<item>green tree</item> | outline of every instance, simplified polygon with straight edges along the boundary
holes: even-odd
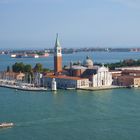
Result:
[[[7,66],[7,72],[10,72],[10,66]]]
[[[16,62],[12,67],[13,72],[24,72],[24,64],[22,62],[18,63]]]
[[[28,64],[24,66],[24,72],[31,73],[32,71],[32,66]]]
[[[41,63],[37,63],[34,68],[34,71],[37,72],[42,72],[43,71],[43,67]]]
[[[51,70],[47,68],[43,68],[43,72],[51,72]]]

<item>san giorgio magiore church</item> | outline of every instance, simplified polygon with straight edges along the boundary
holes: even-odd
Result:
[[[67,89],[72,88],[76,89],[77,88],[96,87],[104,87],[111,86],[112,84],[112,75],[108,68],[103,65],[102,67],[94,65],[93,60],[89,57],[87,56],[83,62],[79,62],[72,64],[74,63],[70,62],[69,66],[65,67],[65,69],[62,68],[62,48],[58,39],[58,35],[57,34],[54,50],[54,73],[47,73],[47,74],[44,78],[44,82],[46,86],[51,87],[51,81],[55,79],[57,84],[57,88]]]

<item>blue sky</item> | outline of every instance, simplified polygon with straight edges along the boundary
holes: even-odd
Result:
[[[56,33],[59,33],[59,36],[62,47],[92,47],[140,47],[140,0],[0,0],[0,48],[24,48],[28,49],[33,48],[50,48],[54,46],[55,39]]]

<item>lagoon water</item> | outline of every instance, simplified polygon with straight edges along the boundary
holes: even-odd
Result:
[[[15,126],[11,128],[0,129],[0,140],[93,140],[133,140],[139,140],[140,138],[140,89],[121,89],[98,91],[91,91],[59,90],[56,92],[31,92],[17,91],[10,89],[0,88],[0,122],[14,122]],[[113,62],[121,60],[125,58],[132,58],[139,59],[139,53],[117,53],[116,55],[111,53],[96,53],[91,56],[98,62]],[[45,63],[45,66],[52,67],[53,58],[51,55],[49,58],[39,59],[24,59],[23,61],[26,62],[33,64],[37,62]],[[16,61],[22,61],[22,59],[12,59],[5,56],[0,56],[0,68],[1,70],[8,65],[10,65]],[[76,60],[76,58],[80,60],[84,59],[82,54],[89,55],[81,52],[80,54],[74,54],[64,55],[64,64],[70,60]]]
[[[140,59],[140,52],[79,52],[81,53],[67,54],[63,54],[63,66],[65,65],[69,65],[70,61],[76,62],[79,61],[83,62],[86,58],[88,56],[92,58],[94,62],[101,63],[119,62],[120,61],[126,59]],[[9,65],[10,66],[16,62],[22,62],[28,64],[32,64],[34,67],[36,63],[42,63],[44,67],[46,67],[52,69],[53,69],[53,57],[51,54],[49,57],[45,58],[41,58],[37,59],[33,58],[10,58],[10,56],[4,55],[0,55],[0,70],[7,69],[5,68]]]

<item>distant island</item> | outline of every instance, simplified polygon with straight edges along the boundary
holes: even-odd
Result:
[[[90,56],[86,56],[86,57],[82,62],[78,60],[77,62],[70,61],[67,65],[63,66],[63,54],[83,52],[104,52],[108,53],[113,52],[139,52],[140,48],[98,48],[100,47],[94,48],[62,48],[59,41],[58,34],[56,36],[55,47],[50,49],[36,50],[23,50],[5,51],[0,54],[6,54],[13,57],[10,58],[32,58],[32,56],[39,56],[36,58],[43,57],[47,57],[50,55],[52,55],[54,59],[53,60],[54,69],[52,70],[43,67],[42,63],[37,63],[33,68],[32,65],[26,64],[22,62],[17,62],[10,67],[8,65],[7,70],[0,73],[0,86],[10,87],[19,89],[34,90],[43,90],[49,89],[53,90],[62,89],[69,89],[92,90],[96,90],[116,88],[133,87],[140,87],[140,60],[128,59],[119,62],[102,64],[103,63],[95,63]]]
[[[74,47],[76,48],[62,48],[62,54],[70,54],[80,52],[140,52],[140,48],[139,47],[133,48],[116,48],[100,47],[88,47],[78,48]],[[32,54],[43,55],[44,53],[45,52],[50,54],[54,54],[54,50],[53,48],[50,48],[46,49],[42,49],[26,50],[22,49],[24,50],[2,50],[1,49],[0,54],[14,54],[12,53],[16,54],[15,53],[19,54],[23,54],[27,53],[28,54]]]

